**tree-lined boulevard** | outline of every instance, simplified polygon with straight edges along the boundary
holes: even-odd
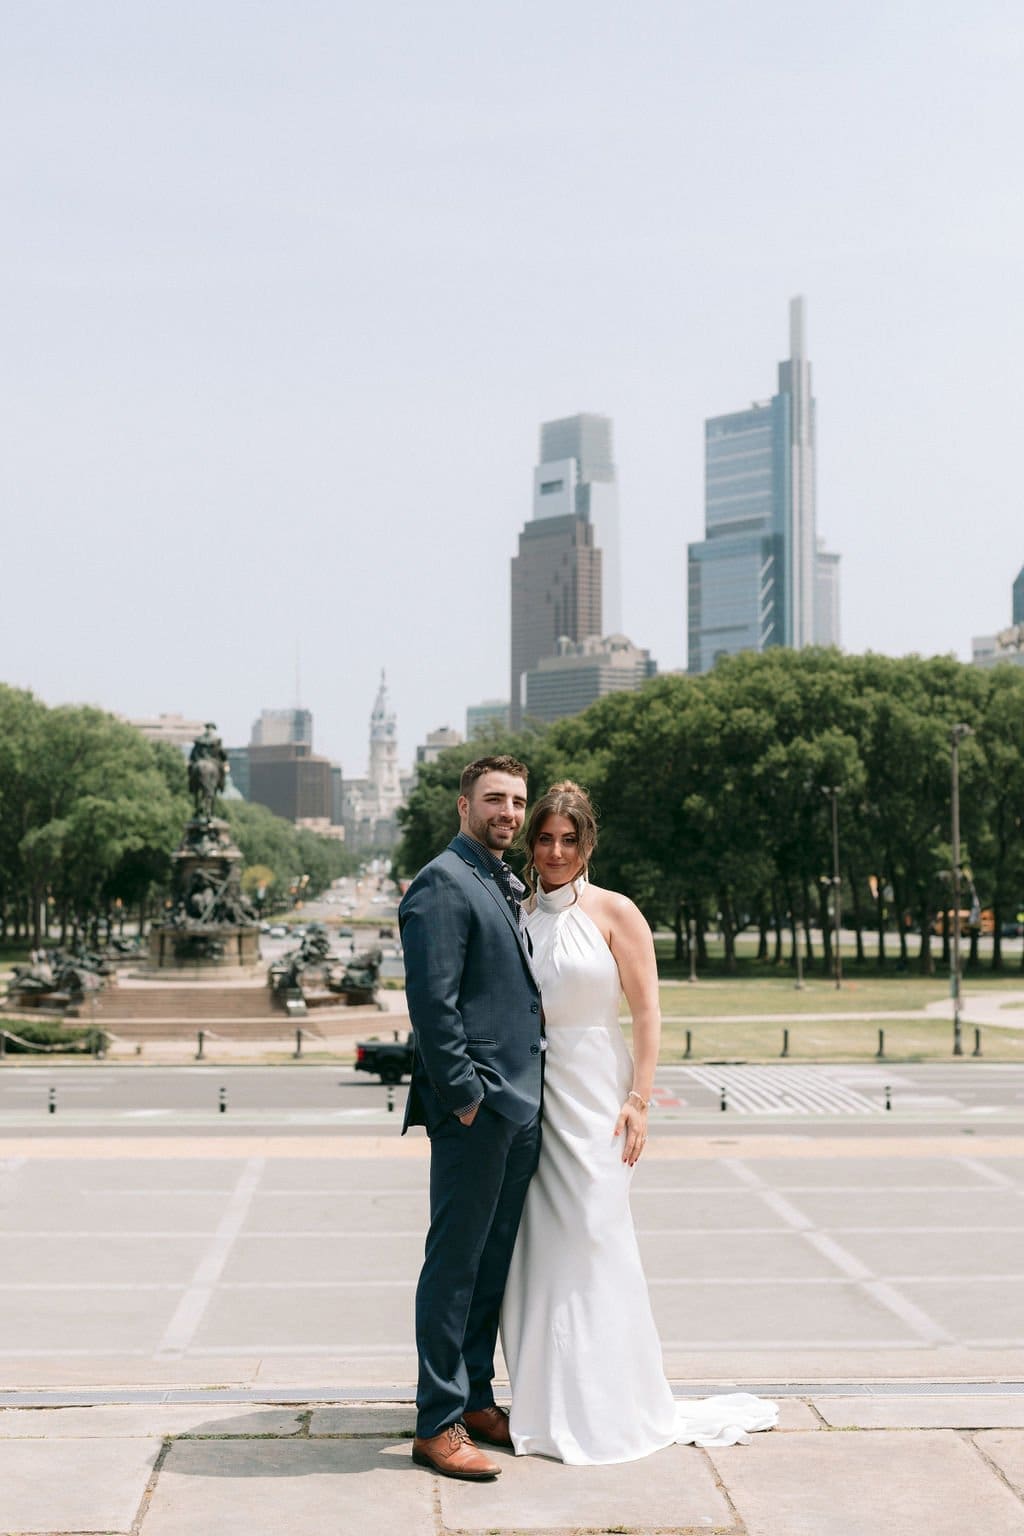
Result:
[[[63,943],[83,938],[91,942],[125,920],[142,925],[160,909],[170,890],[171,858],[189,810],[185,761],[177,748],[147,741],[134,728],[95,708],[80,706],[47,707],[30,693],[0,684],[0,939],[40,944],[51,926]],[[286,902],[297,876],[306,875],[305,888],[316,894],[354,865],[341,844],[295,827],[258,805],[234,799],[223,807],[247,865],[244,883],[250,892]]]

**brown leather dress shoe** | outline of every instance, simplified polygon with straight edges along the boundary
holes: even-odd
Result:
[[[456,1421],[436,1436],[413,1439],[412,1458],[416,1464],[428,1467],[444,1476],[473,1481],[491,1480],[502,1470],[474,1446],[463,1423]]]
[[[464,1412],[462,1421],[474,1439],[497,1446],[511,1448],[513,1444],[510,1432],[508,1411],[494,1404],[485,1408]]]

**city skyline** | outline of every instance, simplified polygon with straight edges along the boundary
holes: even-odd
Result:
[[[622,630],[668,671],[686,666],[686,545],[702,535],[702,422],[748,399],[779,349],[779,314],[791,293],[806,293],[813,319],[819,502],[830,545],[843,553],[843,645],[850,650],[970,654],[970,639],[1005,622],[1007,577],[1021,565],[1015,427],[1024,303],[1016,271],[1024,214],[1013,196],[1024,19],[996,0],[939,18],[920,0],[895,9],[872,0],[848,14],[786,0],[778,6],[650,7],[642,24],[616,6],[532,0],[506,15],[443,0],[431,12],[223,5],[135,11],[99,0],[12,12],[0,71],[10,237],[1,256],[7,300],[0,368],[5,580],[0,615],[0,677],[53,703],[82,700],[131,717],[169,713],[217,721],[226,743],[242,745],[261,707],[310,706],[319,750],[357,776],[366,769],[366,714],[386,666],[405,764],[431,729],[461,726],[468,703],[504,696],[508,671],[507,561],[530,505],[537,425],[585,412],[612,418],[621,508]],[[303,698],[294,698],[294,637],[303,647]],[[473,37],[473,68],[460,67],[453,43]]]

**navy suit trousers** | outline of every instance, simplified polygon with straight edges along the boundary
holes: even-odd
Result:
[[[416,1292],[416,1335],[420,1366],[417,1393],[417,1435],[426,1438],[437,1434],[463,1414],[493,1404],[492,1382],[499,1313],[527,1189],[538,1162],[541,1136],[539,1115],[523,1127],[490,1110],[485,1099],[470,1127],[451,1115],[431,1134],[430,1219],[424,1262]]]

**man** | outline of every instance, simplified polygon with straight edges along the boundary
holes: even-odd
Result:
[[[521,829],[525,815],[527,769],[512,757],[482,757],[463,769],[458,802],[460,833],[412,882],[399,908],[410,1019],[415,1032],[415,1056],[403,1134],[410,1124],[424,1124],[431,1142],[430,1224],[416,1298],[416,1332],[419,1369],[414,1460],[447,1476],[475,1480],[492,1479],[501,1470],[470,1438],[510,1447],[507,1413],[495,1406],[492,1385],[499,1311],[527,1187],[539,1156],[543,1037],[540,999],[518,903],[524,889],[501,858]]]

